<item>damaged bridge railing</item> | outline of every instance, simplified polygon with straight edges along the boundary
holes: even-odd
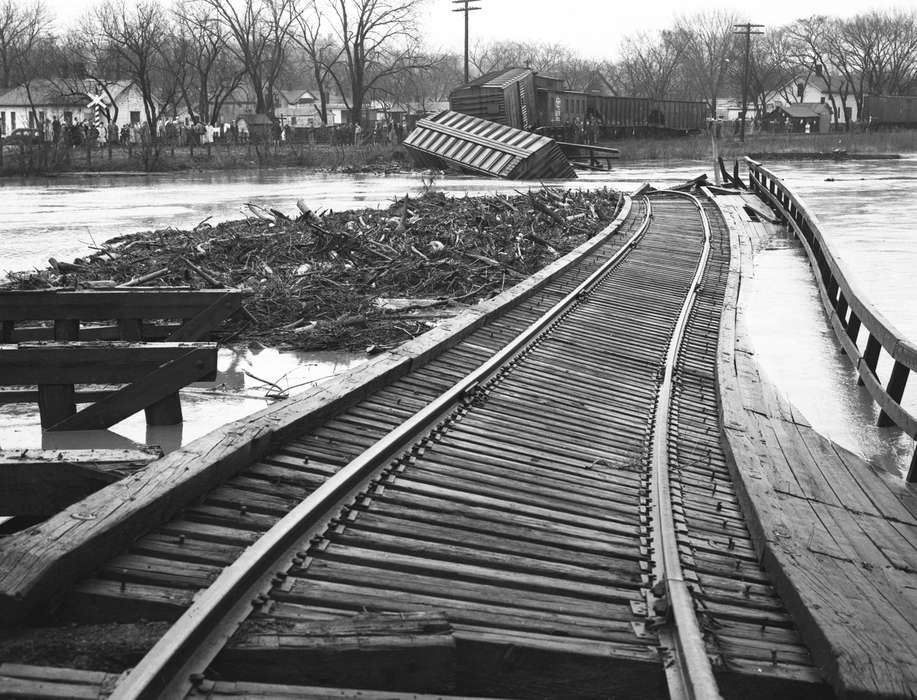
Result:
[[[901,405],[909,374],[917,368],[917,346],[884,317],[849,280],[848,274],[831,253],[816,217],[799,197],[790,191],[776,175],[753,160],[746,158],[752,190],[774,205],[792,228],[804,247],[817,278],[820,296],[831,324],[841,345],[858,372],[860,385],[864,385],[880,409],[878,425],[882,427],[895,425],[917,441],[917,418]],[[887,382],[880,380],[877,369],[883,357],[893,364]],[[917,452],[914,452],[907,476],[909,482],[917,482]],[[865,332],[866,341],[863,350],[861,336]]]

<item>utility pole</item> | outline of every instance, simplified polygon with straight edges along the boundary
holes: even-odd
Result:
[[[752,34],[763,34],[762,28],[765,26],[761,24],[744,23],[734,25],[735,29],[734,34],[745,34],[745,57],[742,90],[742,106],[740,124],[740,141],[744,144],[745,132],[745,122],[747,111],[747,93],[749,74],[750,39]]]
[[[453,4],[462,6],[451,10],[454,12],[464,12],[465,16],[464,21],[464,82],[469,83],[469,12],[482,9],[481,7],[473,4],[481,1],[479,0],[452,0]]]

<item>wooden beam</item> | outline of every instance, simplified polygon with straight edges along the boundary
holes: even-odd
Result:
[[[134,450],[33,450],[9,451],[0,452],[0,514],[18,516],[46,516],[56,513],[106,485],[131,474],[160,456],[153,452]]]
[[[0,321],[53,320],[107,320],[127,318],[160,319],[192,318],[228,294],[242,298],[246,293],[242,290],[171,290],[167,288],[150,289],[123,289],[67,291],[45,290],[0,291]]]
[[[400,614],[371,613],[325,621],[293,621],[270,618],[254,619],[245,622],[211,666],[216,673],[239,681],[326,685],[405,692],[451,693],[456,687],[456,648],[451,626],[443,614],[436,612],[413,612]]]
[[[218,355],[215,350],[204,355],[192,348],[183,355],[161,365],[134,382],[117,390],[95,403],[51,426],[51,430],[83,430],[104,429],[139,411],[158,404],[159,413],[155,414],[161,422],[151,422],[150,425],[169,425],[181,422],[180,403],[176,412],[173,401],[178,401],[177,391],[191,383],[215,375]]]
[[[138,343],[116,342],[75,342],[71,343],[22,343],[17,346],[0,346],[0,385],[19,385],[107,383],[117,384],[138,380],[163,364],[183,357],[190,352],[194,354],[194,362],[200,362],[200,367],[211,366],[217,351],[216,343]],[[215,371],[200,380],[210,380],[215,377]]]
[[[13,343],[22,343],[53,340],[53,330],[48,326],[28,326],[22,327],[16,326],[12,331],[9,338],[2,342]],[[80,339],[84,341],[92,341],[119,340],[123,339],[120,324],[98,324],[96,325],[82,325],[80,329]],[[144,323],[142,329],[142,338],[137,339],[148,341],[165,339],[182,325],[178,323]]]

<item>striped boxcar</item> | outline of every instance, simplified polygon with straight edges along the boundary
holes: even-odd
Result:
[[[458,169],[464,172],[513,179],[576,178],[575,172],[559,146],[550,138],[483,119],[452,111],[445,111],[428,118],[422,119],[404,141],[404,146],[419,166],[437,169]]]
[[[450,108],[454,111],[522,129],[532,129],[536,126],[534,72],[527,68],[511,68],[486,74],[454,90],[449,96]]]

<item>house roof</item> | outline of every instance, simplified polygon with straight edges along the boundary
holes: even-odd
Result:
[[[308,103],[312,103],[316,101],[316,97],[308,89],[292,89],[290,90],[278,90],[277,93],[290,105]]]
[[[0,95],[0,106],[11,107],[55,105],[53,106],[74,106],[86,104],[86,97],[84,92],[75,94],[62,85],[50,80],[42,79],[32,81],[28,84],[20,85]]]
[[[122,80],[105,83],[105,90],[102,90],[100,84],[93,80],[66,81],[58,79],[39,79],[16,87],[0,95],[0,106],[10,107],[45,106],[61,107],[65,106],[82,107],[88,106],[88,95],[107,91],[111,96],[115,101],[134,84],[131,80]]]

